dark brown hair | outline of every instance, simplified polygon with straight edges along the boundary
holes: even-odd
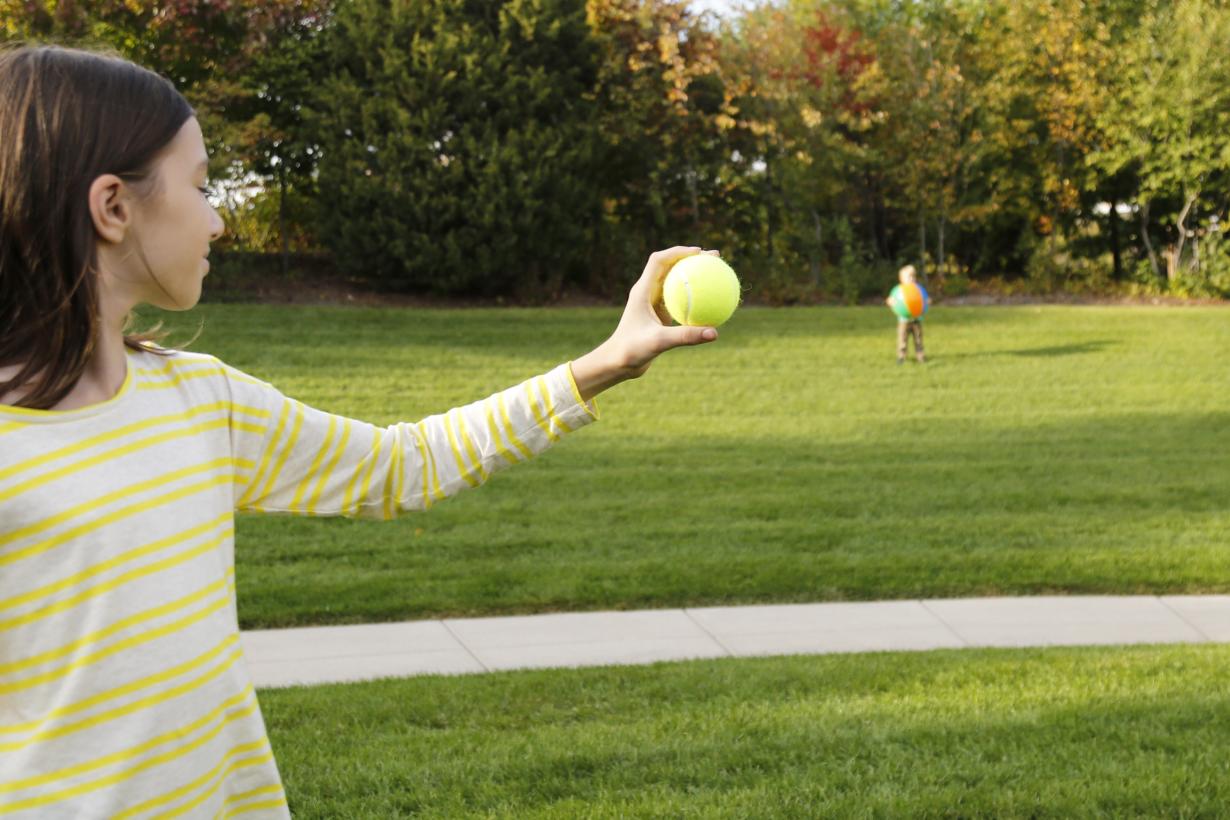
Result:
[[[143,197],[152,196],[158,187],[153,168],[160,153],[195,112],[169,80],[110,53],[29,44],[0,48],[0,366],[21,366],[14,378],[0,382],[0,395],[22,389],[19,406],[47,410],[65,397],[79,381],[94,348],[98,324],[97,239],[88,205],[89,187],[103,173],[119,175]],[[126,346],[143,350],[155,334],[125,335]]]

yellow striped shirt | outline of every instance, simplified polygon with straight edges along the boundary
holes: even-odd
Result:
[[[567,364],[486,399],[418,422],[381,428],[310,408],[209,356],[178,352],[168,357],[129,351],[127,377],[118,395],[104,403],[72,411],[34,411],[0,405],[0,815],[23,818],[288,817],[286,800],[239,644],[233,566],[234,510],[391,518],[401,511],[424,508],[546,448],[563,434],[596,419],[594,408],[581,400]]]

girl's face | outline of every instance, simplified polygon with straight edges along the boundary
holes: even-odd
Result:
[[[169,310],[187,310],[199,301],[203,279],[209,268],[207,257],[210,242],[222,235],[224,224],[203,191],[207,182],[207,154],[197,118],[189,118],[166,149],[156,168],[159,189],[151,198],[138,205],[134,234],[139,243],[140,253],[126,253],[123,258],[123,280],[134,288],[131,294],[138,301]]]

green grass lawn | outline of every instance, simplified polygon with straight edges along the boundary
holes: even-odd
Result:
[[[966,651],[687,662],[640,667],[506,673],[460,678],[428,678],[261,692],[261,701],[296,818],[496,817],[545,818],[1084,817],[1217,817],[1230,805],[1228,646],[1193,647]]]
[[[251,516],[239,521],[237,555],[240,616],[244,627],[372,621],[440,616],[715,604],[1047,593],[1189,593],[1230,591],[1228,460],[1230,311],[1215,307],[939,307],[927,319],[928,365],[894,365],[894,320],[885,308],[743,309],[711,347],[669,353],[642,379],[599,397],[603,419],[532,462],[498,475],[485,487],[392,523]],[[616,309],[427,310],[208,305],[171,323],[191,330],[203,315],[205,331],[193,349],[211,352],[316,407],[382,424],[419,418],[487,395],[584,352],[603,339],[618,319]]]

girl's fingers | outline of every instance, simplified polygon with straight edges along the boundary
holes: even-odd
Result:
[[[658,251],[651,254],[641,277],[642,281],[656,281],[660,284],[660,280],[670,268],[674,264],[681,259],[701,252],[701,248],[693,246],[677,246]]]
[[[642,275],[633,290],[644,288],[648,301],[663,324],[669,325],[671,320],[662,305],[664,280],[671,267],[681,259],[700,253],[706,253],[717,255],[717,251],[706,251],[696,246],[677,246],[651,253]]]
[[[653,253],[650,257],[650,262],[656,262],[660,265],[664,265],[668,266],[682,258],[702,252],[702,248],[695,246],[675,246],[670,248],[664,249]]]

